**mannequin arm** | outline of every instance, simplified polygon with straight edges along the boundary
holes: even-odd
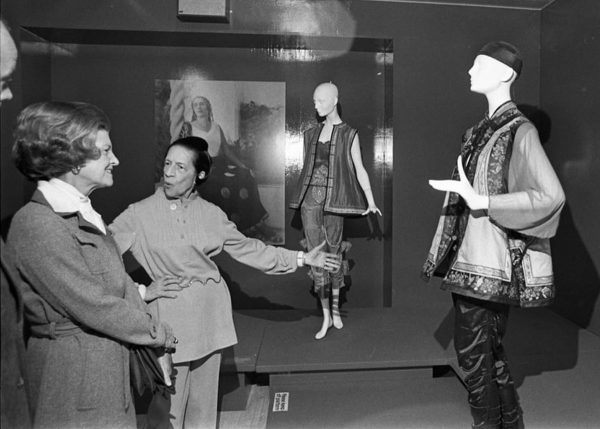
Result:
[[[489,196],[477,194],[468,180],[463,168],[461,155],[459,155],[457,162],[457,166],[460,178],[460,181],[452,180],[429,180],[430,186],[437,190],[457,193],[463,198],[471,210],[487,210],[489,207]]]
[[[370,181],[362,162],[361,152],[358,134],[356,134],[351,147],[351,154],[357,176],[358,181],[367,199],[368,207],[366,211],[361,214],[365,215],[371,213],[378,213],[381,217],[381,213],[375,203],[371,188]]]

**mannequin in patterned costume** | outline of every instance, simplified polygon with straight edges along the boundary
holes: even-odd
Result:
[[[452,180],[429,181],[433,188],[447,192],[441,218],[423,272],[424,278],[428,280],[434,275],[443,277],[442,288],[452,292],[455,311],[454,343],[459,365],[463,373],[475,428],[520,428],[523,423],[518,399],[502,343],[510,305],[533,307],[548,305],[554,297],[554,290],[549,238],[555,235],[565,198],[560,183],[542,147],[536,130],[511,101],[510,87],[520,73],[522,63],[518,49],[505,42],[490,42],[480,50],[469,73],[471,77],[471,91],[485,95],[488,102],[488,115],[464,135],[462,148]]]
[[[333,83],[321,83],[314,91],[313,99],[317,113],[324,121],[304,133],[304,146],[305,156],[303,170],[289,207],[301,210],[302,221],[307,244],[309,250],[326,240],[328,252],[338,254],[341,261],[342,253],[343,215],[353,214],[364,215],[371,213],[382,214],[375,204],[368,175],[363,165],[357,131],[342,121],[338,111],[338,89]],[[315,338],[322,339],[332,325],[340,330],[343,326],[339,311],[339,291],[344,282],[342,268],[330,274],[319,268],[311,269],[315,290],[319,297],[323,312],[323,323]],[[331,279],[332,306],[330,311],[329,292],[328,285]],[[365,205],[363,193],[367,200]]]

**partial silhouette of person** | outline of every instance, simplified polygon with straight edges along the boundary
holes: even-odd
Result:
[[[7,428],[31,428],[30,411],[26,393],[25,340],[23,310],[23,300],[17,285],[18,275],[5,247],[4,240],[0,240],[1,270],[0,274],[1,340],[0,350],[1,354],[0,419],[0,427]],[[16,67],[18,55],[15,43],[4,20],[0,16],[0,106],[5,102],[11,100],[13,96],[10,86],[12,76]]]

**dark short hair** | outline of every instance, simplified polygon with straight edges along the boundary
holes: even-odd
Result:
[[[50,101],[31,104],[22,110],[17,119],[12,155],[18,169],[30,180],[48,180],[62,175],[84,165],[89,160],[97,159],[102,155],[95,143],[98,130],[110,131],[110,123],[105,113],[97,107],[91,104],[80,102],[62,102]]]
[[[167,154],[171,147],[178,146],[183,147],[193,153],[193,164],[196,171],[196,181],[195,183],[196,187],[203,183],[209,175],[212,164],[212,159],[208,152],[208,144],[205,139],[194,136],[190,136],[186,137],[180,138],[170,144],[167,149]],[[201,171],[204,171],[206,176],[204,180],[200,180],[197,176]]]

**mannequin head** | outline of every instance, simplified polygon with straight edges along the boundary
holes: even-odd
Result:
[[[313,98],[315,109],[320,117],[327,117],[338,116],[337,106],[338,102],[338,89],[332,82],[326,82],[317,86],[313,94]]]
[[[512,84],[520,74],[522,63],[519,51],[512,45],[506,42],[490,42],[483,46],[478,53],[471,68],[468,72],[471,78],[471,91],[486,95],[497,93],[509,92]]]
[[[516,77],[515,72],[511,68],[495,59],[485,55],[478,55],[475,59],[472,67],[468,72],[471,78],[471,84],[470,89],[474,92],[486,95],[505,89],[509,89]]]

